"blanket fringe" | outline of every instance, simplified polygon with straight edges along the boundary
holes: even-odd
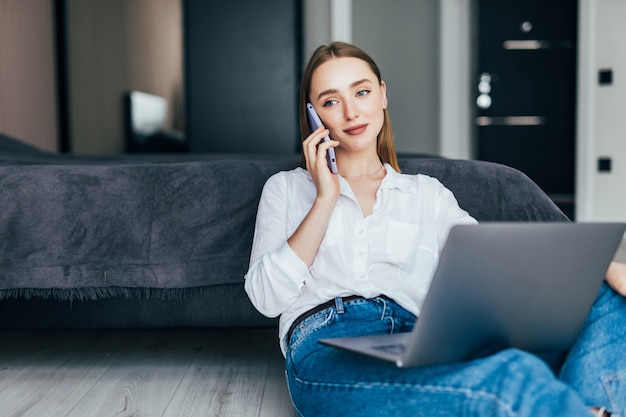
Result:
[[[210,288],[215,289],[218,287],[228,290],[233,285],[221,285],[219,286],[165,289],[151,288],[104,287],[94,288],[81,288],[63,289],[59,288],[43,289],[22,288],[18,289],[6,289],[0,290],[0,300],[11,299],[29,299],[34,298],[53,299],[61,301],[91,301],[108,298],[121,297],[128,299],[142,299],[157,298],[165,301],[186,299],[191,297]]]

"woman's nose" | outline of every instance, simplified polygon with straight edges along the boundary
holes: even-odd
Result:
[[[346,100],[344,103],[344,116],[346,120],[351,120],[357,117],[358,115],[358,106],[354,102],[350,100]]]

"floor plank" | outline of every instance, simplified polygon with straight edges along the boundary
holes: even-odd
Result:
[[[13,355],[15,362],[9,362],[11,355],[2,355],[2,372],[0,376],[0,404],[2,404],[1,415],[18,416],[65,416],[70,408],[90,389],[94,379],[98,379],[101,365],[107,366],[108,358],[95,358],[91,355],[87,358],[79,352],[88,352],[97,344],[100,336],[92,333],[73,338],[66,334],[46,340],[49,334],[43,335],[36,345],[28,342],[20,356],[16,351]],[[69,341],[73,349],[66,349]],[[30,350],[37,345],[35,354]],[[11,343],[19,346],[19,342],[15,341]]]
[[[164,335],[158,332],[142,332],[115,338],[117,344],[111,347],[116,358],[76,406],[66,416],[71,417],[80,417],[88,415],[95,417],[122,416],[160,416],[165,412],[176,390],[190,366],[190,359],[195,353],[188,343],[180,343],[179,334],[170,332],[164,341]]]
[[[211,343],[202,346],[193,364],[189,375],[185,378],[165,417],[180,415],[180,411],[184,410],[183,414],[189,416],[231,416],[235,410],[246,416],[258,416],[266,386],[269,362],[269,352],[274,350],[268,338],[254,337],[260,332],[252,331],[246,334],[227,331],[220,335],[220,339],[230,339],[228,343],[223,344]]]
[[[285,360],[279,349],[274,349],[270,354],[270,362],[267,376],[268,380],[266,384],[266,388],[260,410],[259,417],[274,417],[278,416],[285,417],[291,417],[295,416],[295,411],[290,401],[283,400],[290,397],[287,387],[285,373]],[[279,343],[277,338],[275,343]]]
[[[0,332],[0,417],[24,417],[57,416],[61,417],[158,416],[256,416],[291,417],[295,415],[289,399],[284,377],[276,378],[283,373],[284,363],[276,342],[276,329],[125,332]]]

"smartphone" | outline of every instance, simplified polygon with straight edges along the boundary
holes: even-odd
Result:
[[[315,111],[311,103],[307,103],[307,109],[309,124],[312,132],[322,125],[321,121],[318,115]],[[326,157],[329,168],[332,173],[337,173],[337,167],[335,153],[334,148],[330,147],[327,151]],[[330,140],[328,135],[319,142],[325,142]]]

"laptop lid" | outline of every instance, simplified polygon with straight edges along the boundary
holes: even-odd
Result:
[[[484,223],[477,225],[461,225],[453,227],[443,250],[432,283],[413,332],[399,335],[376,335],[370,341],[360,338],[324,339],[319,342],[396,362],[398,366],[428,365],[472,359],[510,346],[536,352],[569,348],[573,343],[589,311],[626,228],[624,223]]]

